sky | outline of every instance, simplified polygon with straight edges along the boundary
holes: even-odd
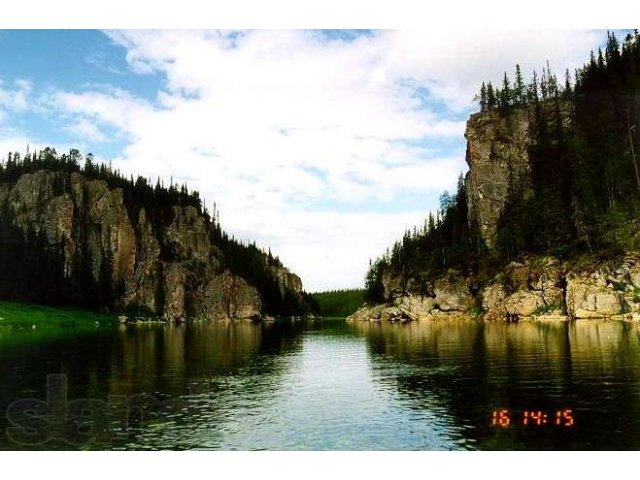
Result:
[[[466,172],[464,131],[467,117],[479,108],[473,100],[482,80],[499,84],[504,73],[519,63],[526,78],[547,61],[558,76],[583,64],[607,38],[604,30],[427,30],[250,30],[246,31],[156,30],[137,31],[57,30],[0,30],[0,159],[8,152],[52,146],[60,153],[75,147],[129,174],[177,181],[199,191],[210,210],[216,202],[225,231],[270,250],[302,278],[306,291],[361,287],[368,265],[408,229],[422,224],[445,190],[454,191],[459,174]]]

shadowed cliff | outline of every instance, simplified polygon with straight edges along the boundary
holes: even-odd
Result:
[[[640,172],[636,156],[640,143],[639,129],[640,119],[640,34],[628,35],[621,45],[611,32],[605,49],[576,72],[573,81],[568,71],[563,88],[547,64],[539,78],[534,71],[530,84],[525,85],[518,65],[513,84],[505,73],[501,89],[483,83],[478,98],[481,111],[470,116],[466,127],[468,173],[460,176],[455,194],[443,193],[438,211],[430,214],[422,227],[407,232],[387,253],[372,263],[365,281],[368,303],[379,306],[359,311],[353,319],[412,320],[423,318],[460,316],[511,321],[534,317],[573,318],[640,318],[640,263],[638,226],[640,207]]]
[[[83,169],[78,165],[78,151],[58,157],[54,150],[47,149],[21,159],[17,154],[10,155],[0,168],[0,298],[24,301],[78,305],[88,308],[122,312],[131,316],[153,316],[175,321],[190,319],[259,319],[266,315],[303,315],[309,310],[300,278],[284,267],[278,259],[250,244],[243,244],[228,236],[202,206],[198,194],[173,184],[167,189],[158,182],[154,189],[145,179],[129,180],[105,166],[94,166],[89,157]]]

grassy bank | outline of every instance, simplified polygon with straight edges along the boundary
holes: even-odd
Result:
[[[108,314],[89,311],[71,307],[53,307],[35,304],[28,304],[5,301],[0,301],[0,328],[9,326],[14,327],[26,327],[30,328],[49,327],[79,327],[114,324],[117,323],[117,316],[113,314]]]

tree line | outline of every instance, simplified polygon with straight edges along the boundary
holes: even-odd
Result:
[[[440,208],[434,213],[430,213],[421,228],[416,227],[412,230],[406,230],[401,240],[395,242],[391,249],[386,251],[380,258],[370,261],[369,268],[365,278],[365,300],[374,303],[382,302],[384,298],[383,276],[387,272],[403,281],[401,288],[406,291],[410,279],[425,280],[441,273],[450,268],[458,268],[473,269],[476,261],[486,249],[480,237],[478,226],[469,214],[466,198],[466,186],[462,175],[459,176],[456,192],[452,195],[445,191],[440,198]]]
[[[364,289],[341,289],[315,293],[311,294],[312,299],[316,304],[317,313],[324,317],[345,317],[351,314],[359,308],[364,302]]]
[[[272,315],[301,315],[311,311],[310,296],[304,292],[300,294],[287,289],[282,291],[273,270],[282,267],[280,259],[251,243],[242,241],[226,233],[221,226],[215,202],[211,213],[207,210],[198,192],[171,180],[167,186],[159,177],[155,183],[144,177],[126,176],[109,165],[95,162],[93,154],[87,154],[84,158],[76,148],[59,155],[53,147],[22,155],[11,151],[0,163],[0,183],[13,184],[23,175],[41,170],[57,172],[54,185],[54,196],[70,193],[72,173],[79,173],[89,180],[104,180],[110,189],[119,188],[123,190],[123,202],[133,225],[142,209],[157,235],[173,220],[173,206],[194,207],[203,218],[212,244],[218,246],[223,253],[223,268],[228,268],[231,272],[244,278],[261,293],[265,312]],[[98,281],[94,278],[86,249],[87,242],[80,241],[81,249],[75,257],[74,278],[64,278],[64,245],[54,246],[48,245],[45,238],[32,229],[25,233],[14,225],[9,211],[1,211],[0,216],[0,272],[13,272],[0,278],[0,298],[47,303],[78,305],[90,309],[114,309],[114,300],[122,291],[123,286],[113,287],[108,262],[103,262]],[[89,233],[80,231],[81,236]]]
[[[476,98],[481,112],[498,111],[507,116],[510,109],[527,109],[530,117],[530,132],[534,141],[528,151],[531,169],[530,182],[510,186],[507,203],[498,222],[496,245],[490,252],[480,237],[473,213],[466,210],[466,188],[461,178],[455,195],[443,194],[438,211],[430,215],[422,228],[406,232],[403,238],[377,260],[371,262],[365,281],[367,301],[380,303],[383,299],[382,277],[387,272],[405,279],[434,276],[448,268],[457,268],[481,278],[492,275],[505,263],[526,253],[551,254],[562,257],[580,254],[609,255],[640,247],[640,238],[637,234],[640,217],[640,177],[638,159],[640,120],[640,36],[636,30],[619,42],[614,33],[608,31],[606,45],[591,54],[588,62],[574,72],[573,78],[566,72],[563,86],[546,63],[540,76],[535,71],[526,85],[518,65],[513,83],[505,73],[501,87],[496,88],[489,82],[483,83]]]

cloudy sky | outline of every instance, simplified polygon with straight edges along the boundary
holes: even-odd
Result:
[[[518,63],[527,75],[548,61],[556,73],[581,65],[606,38],[604,30],[443,31],[432,30],[328,31],[0,31],[0,154],[51,145],[61,152],[74,147],[108,162],[128,174],[185,181],[202,194],[210,207],[216,201],[224,229],[242,239],[250,239],[278,254],[285,264],[301,276],[308,291],[361,286],[369,259],[377,257],[408,227],[421,223],[443,191],[454,189],[458,175],[466,171],[464,129],[467,116],[478,108],[472,99],[483,79],[499,83],[503,72]]]

